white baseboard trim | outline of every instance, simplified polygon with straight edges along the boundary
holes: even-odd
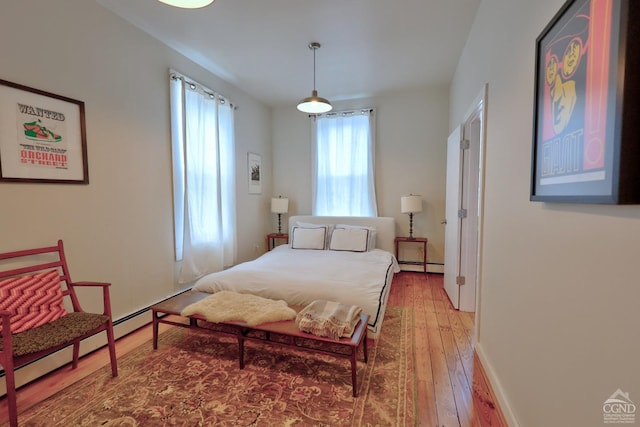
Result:
[[[427,273],[433,273],[444,274],[444,264],[437,264],[427,263]],[[401,271],[418,272],[423,272],[423,267],[420,265],[400,264]]]
[[[490,362],[488,361],[480,343],[476,343],[475,350],[481,363],[487,378],[500,406],[500,409],[507,422],[510,427],[519,427],[519,424],[517,420],[501,385]]]

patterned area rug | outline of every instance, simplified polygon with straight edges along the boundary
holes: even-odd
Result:
[[[119,359],[119,378],[112,378],[108,366],[19,415],[20,426],[313,426],[356,426],[369,425],[398,426],[415,425],[415,409],[413,312],[404,308],[388,307],[379,340],[369,342],[369,362],[365,365],[359,353],[358,372],[359,398],[352,398],[350,366],[347,359],[254,342],[245,343],[245,370],[239,370],[237,356],[237,341],[232,338],[196,330],[174,328],[159,336],[159,350],[153,351],[151,341]]]

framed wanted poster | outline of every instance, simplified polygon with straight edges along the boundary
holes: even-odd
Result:
[[[88,173],[84,103],[73,99],[2,80],[0,80],[0,182],[29,182],[89,184]]]

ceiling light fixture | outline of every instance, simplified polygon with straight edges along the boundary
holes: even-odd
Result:
[[[214,2],[214,0],[157,0],[168,5],[181,8],[193,9],[200,8],[207,6]]]
[[[313,52],[314,63],[313,70],[313,89],[311,97],[307,97],[299,102],[297,109],[303,112],[311,114],[319,114],[327,112],[332,109],[332,105],[327,99],[319,97],[318,96],[316,88],[316,67],[315,60],[316,50],[321,47],[320,43],[312,42],[308,46]]]

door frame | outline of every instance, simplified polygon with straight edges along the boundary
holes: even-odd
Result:
[[[476,341],[480,340],[481,322],[480,310],[481,311],[483,246],[484,214],[485,188],[486,155],[487,113],[488,84],[485,83],[477,96],[476,96],[464,117],[461,125],[464,132],[475,119],[479,118],[481,128],[479,134],[478,185],[478,196],[477,200],[478,204],[477,231],[477,247],[475,295],[475,319],[474,324]]]
[[[462,167],[460,177],[461,181],[460,190],[460,209],[466,210],[466,215],[459,220],[460,226],[459,255],[459,274],[465,278],[466,283],[458,286],[459,290],[459,302],[458,307],[460,311],[477,312],[478,257],[479,227],[479,207],[480,191],[479,186],[481,165],[480,164],[480,153],[482,149],[482,101],[478,101],[461,126],[462,131],[461,140],[468,143],[468,147],[461,150]]]
[[[455,144],[459,143],[459,159],[456,172],[456,162],[447,161],[447,205],[445,222],[447,227],[445,234],[445,256],[449,247],[457,254],[453,262],[458,264],[454,268],[456,276],[460,275],[466,277],[466,285],[452,284],[452,252],[445,262],[445,279],[445,289],[456,309],[469,312],[473,311],[475,316],[475,338],[479,339],[482,279],[482,250],[484,218],[484,198],[487,119],[487,107],[488,85],[485,84],[466,112],[461,123],[456,125],[447,140],[447,152],[454,150]],[[458,175],[457,201],[455,209],[451,210],[453,199],[449,200],[454,194],[450,192],[450,185],[456,183],[449,180],[450,173]],[[457,215],[458,210],[463,208],[467,210],[466,220]],[[449,233],[449,227],[459,227],[455,237]],[[466,139],[471,144],[463,149],[461,143]],[[458,301],[453,301],[454,293]]]

